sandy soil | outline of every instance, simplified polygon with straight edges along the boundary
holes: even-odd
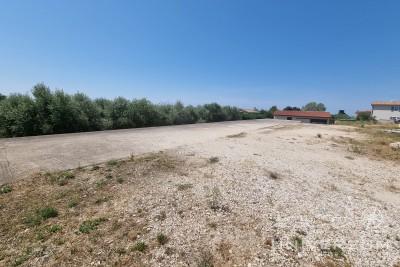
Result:
[[[44,199],[59,209],[61,215],[43,223],[64,225],[61,231],[41,241],[30,242],[31,246],[45,244],[44,252],[38,255],[30,253],[22,264],[39,266],[46,265],[102,266],[109,265],[156,266],[399,266],[400,262],[400,167],[396,162],[375,160],[348,150],[348,146],[331,140],[344,137],[362,138],[345,127],[300,124],[238,129],[236,132],[197,143],[181,145],[145,160],[134,158],[112,168],[102,165],[95,171],[89,168],[75,170],[76,178],[64,186],[54,185],[55,190],[70,190],[89,203],[95,198],[106,196],[108,200],[97,205],[81,204],[74,208],[66,208],[64,198],[55,200],[47,194]],[[20,227],[15,234],[11,228],[1,233],[3,256],[0,265],[11,262],[26,249],[25,241],[39,228]],[[51,188],[46,179],[37,177],[29,180],[17,182],[13,191],[0,196],[1,218],[6,221],[6,214],[13,211],[12,202],[22,202],[22,196],[36,198],[23,191],[32,186]],[[95,233],[77,234],[79,224],[91,217],[106,217]],[[108,172],[113,177],[123,177],[124,183],[117,183],[112,178],[102,190],[95,186]],[[148,246],[142,253],[131,248],[141,240]],[[161,232],[167,236],[166,244],[159,243],[156,238]],[[13,225],[22,224],[13,214]],[[67,241],[59,245],[56,241],[63,238]]]

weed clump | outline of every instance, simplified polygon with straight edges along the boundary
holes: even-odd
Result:
[[[49,232],[51,233],[55,233],[61,230],[62,228],[61,226],[56,224],[57,225],[53,225],[49,228]]]
[[[12,187],[10,185],[6,184],[5,184],[1,186],[0,187],[0,194],[4,194],[9,193],[12,191]]]
[[[44,220],[55,217],[59,216],[58,215],[58,210],[52,207],[46,207],[37,210],[37,214]]]
[[[24,223],[28,225],[29,226],[36,226],[40,224],[41,224],[41,222],[50,218],[53,218],[58,216],[58,210],[52,207],[44,207],[46,208],[41,208],[36,210],[34,214],[31,214],[24,218]]]
[[[164,245],[168,242],[168,238],[165,234],[161,233],[160,232],[157,236],[157,240],[160,245]]]
[[[144,241],[140,241],[136,243],[132,249],[132,250],[136,251],[143,252],[147,249],[147,246],[145,242]]]
[[[111,167],[114,166],[118,165],[118,161],[116,160],[111,160],[107,162],[107,166]]]
[[[79,203],[77,199],[73,199],[68,202],[68,207],[71,208],[76,207]]]
[[[86,233],[86,234],[91,232],[92,231],[96,230],[99,225],[107,219],[103,218],[97,218],[99,219],[91,220],[87,220],[82,223],[79,228],[79,231],[82,233]]]
[[[56,183],[61,186],[68,184],[68,181],[75,178],[75,175],[72,173],[68,171],[65,171],[57,174],[50,174],[49,173],[51,182]]]

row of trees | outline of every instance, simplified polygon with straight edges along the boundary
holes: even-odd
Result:
[[[154,104],[146,99],[140,99],[128,100],[122,97],[111,100],[100,98],[93,100],[81,93],[70,95],[60,90],[51,91],[45,84],[38,84],[32,88],[32,95],[24,94],[12,94],[8,96],[0,95],[0,137],[8,137],[77,132],[155,126],[187,124],[202,122],[211,122],[252,119],[272,118],[278,107],[274,106],[267,110],[254,110],[257,112],[241,112],[237,107],[229,106],[220,106],[217,102],[198,106],[184,105],[180,102],[173,104]],[[306,110],[325,110],[323,103],[310,102],[301,109]],[[296,107],[286,107],[285,110],[301,110]]]
[[[12,94],[8,96],[0,95],[0,136],[5,137],[37,135],[59,133],[65,133],[100,130],[169,125],[188,124],[200,122],[209,122],[272,117],[272,112],[262,110],[253,117],[240,112],[238,108],[230,106],[221,106],[216,103],[194,106],[185,106],[180,102],[173,104],[154,104],[145,99],[128,100],[121,97],[111,100],[102,98],[93,100],[81,93],[70,95],[60,90],[51,91],[45,84],[37,84],[32,91],[32,95]]]
[[[284,110],[288,110],[301,111],[299,110],[306,111],[326,111],[326,108],[324,104],[322,103],[312,102],[310,102],[301,108],[294,106],[288,106],[284,108]]]

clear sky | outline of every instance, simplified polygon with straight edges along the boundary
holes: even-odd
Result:
[[[29,92],[35,83],[44,82],[52,88],[61,88],[68,92],[82,91],[92,97],[102,97],[113,98],[120,95],[129,98],[146,97],[157,103],[173,102],[180,99],[187,104],[197,104],[214,101],[244,107],[268,108],[272,105],[302,105],[309,101],[323,101],[332,113],[342,108],[351,113],[358,109],[368,109],[372,100],[400,100],[400,1],[378,0],[300,0],[164,0],[120,1],[80,0],[18,1],[0,0],[0,93],[7,94],[13,92]]]

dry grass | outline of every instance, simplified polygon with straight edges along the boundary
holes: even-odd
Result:
[[[385,124],[372,124],[370,125],[359,126],[351,129],[360,134],[360,138],[356,139],[345,137],[333,138],[332,141],[339,144],[343,144],[347,145],[348,151],[361,155],[365,155],[371,158],[381,160],[385,160],[400,161],[400,150],[395,150],[390,147],[389,144],[395,142],[400,142],[400,135],[398,134],[388,133],[383,130],[395,129],[397,127],[395,125]]]
[[[147,219],[137,222],[128,219],[130,214],[119,208],[119,203],[123,200],[121,194],[128,188],[126,184],[133,184],[140,183],[155,174],[164,174],[175,169],[183,163],[173,156],[163,153],[156,153],[117,162],[108,163],[95,167],[81,168],[67,172],[51,173],[39,173],[28,179],[19,181],[12,184],[12,189],[0,194],[0,227],[1,231],[0,246],[0,266],[37,265],[88,265],[95,260],[101,262],[105,265],[132,265],[136,266],[140,264],[140,257],[133,256],[140,251],[145,254],[147,249],[157,245],[156,239],[153,244],[146,244],[146,249],[126,250],[126,248],[135,246],[135,238],[146,233]],[[106,179],[100,178],[112,173],[116,177],[121,176],[126,177],[126,183],[121,184],[114,178]],[[141,216],[147,216],[146,203],[142,203],[143,209]],[[162,238],[157,242],[165,243],[166,239]],[[105,242],[105,240],[118,240],[118,242]],[[51,257],[42,257],[46,255]]]

